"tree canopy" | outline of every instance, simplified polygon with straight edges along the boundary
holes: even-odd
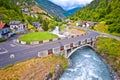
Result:
[[[108,28],[109,32],[113,33],[112,32],[120,33],[120,22],[119,24],[120,20],[120,14],[119,16],[120,12],[120,1],[118,0],[93,0],[91,3],[82,9],[78,11],[73,15],[70,17],[69,18],[77,21],[78,20],[86,20],[95,21],[99,22],[104,21],[107,23],[105,24],[109,26]]]

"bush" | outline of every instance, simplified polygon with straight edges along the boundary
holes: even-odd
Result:
[[[7,40],[4,38],[0,38],[0,42],[3,42]]]

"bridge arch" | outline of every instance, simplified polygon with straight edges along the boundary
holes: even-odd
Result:
[[[79,47],[78,47],[71,52],[70,52],[68,56],[65,57],[68,58],[77,50],[83,47],[87,46],[93,49],[94,51],[94,47],[89,44],[84,44],[86,45],[83,45]]]

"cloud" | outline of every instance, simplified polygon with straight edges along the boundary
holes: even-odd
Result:
[[[68,10],[73,8],[78,7],[82,5],[85,5],[91,2],[93,0],[48,0],[62,7],[63,9]]]

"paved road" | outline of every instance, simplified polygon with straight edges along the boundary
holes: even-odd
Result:
[[[120,41],[120,37],[111,35],[106,33],[100,33],[101,35],[106,37],[113,38]]]
[[[0,54],[0,67],[3,67],[8,65],[13,64],[16,62],[18,62],[32,58],[34,58],[38,56],[38,52],[51,49],[57,47],[59,47],[66,44],[74,43],[79,41],[83,41],[84,40],[92,37],[93,38],[94,38],[99,35],[97,32],[92,31],[88,31],[88,34],[86,35],[74,38],[59,40],[52,42],[42,44],[34,46],[22,45],[15,44],[14,41],[17,37],[14,38],[9,40],[6,42],[0,43],[0,48],[3,48],[7,50],[7,52],[3,54]]]
[[[98,33],[102,36],[112,38],[120,41],[120,37],[118,36],[116,36],[109,34],[101,32],[93,31],[97,33]],[[92,31],[94,30],[89,30]]]

